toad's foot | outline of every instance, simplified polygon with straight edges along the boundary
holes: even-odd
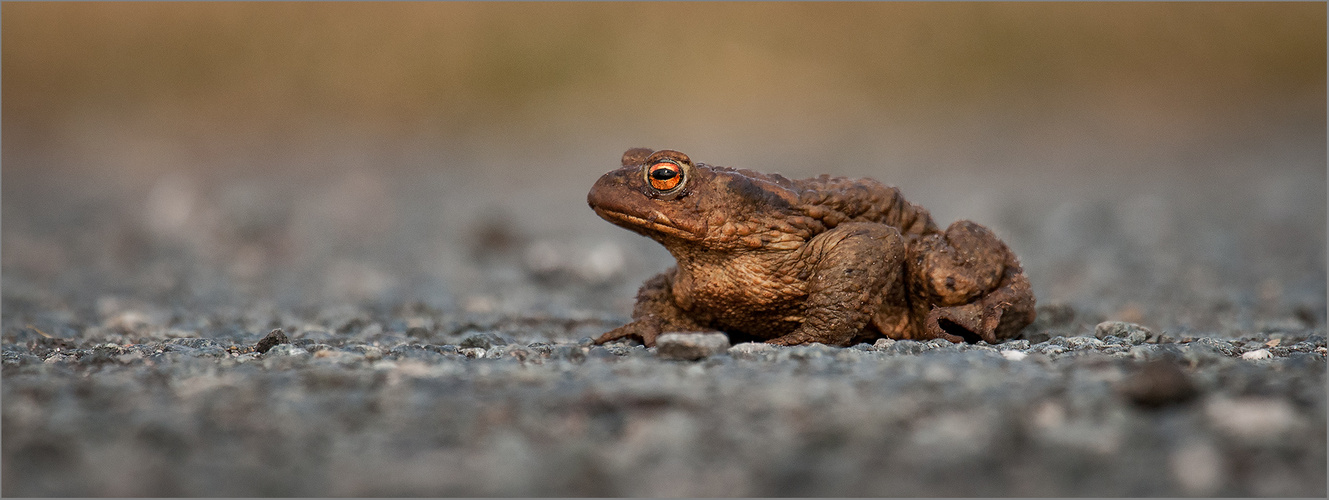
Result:
[[[634,321],[603,334],[594,340],[594,344],[599,345],[609,342],[622,339],[634,339],[640,341],[647,347],[653,346],[656,338],[660,333],[659,325],[648,321]]]
[[[1022,328],[1033,321],[1035,314],[1034,306],[1035,300],[1027,278],[1017,264],[1008,267],[998,287],[977,301],[965,305],[932,308],[923,323],[924,338],[944,338],[953,342],[976,342],[981,339],[993,345],[1016,336]]]
[[[915,296],[915,317],[919,321],[915,335],[921,339],[942,338],[956,342],[976,342],[980,340],[995,343],[1014,336],[1034,319],[1034,297],[1027,278],[1013,252],[988,229],[971,221],[957,221],[943,233],[925,236],[911,245],[908,277],[911,291]]]

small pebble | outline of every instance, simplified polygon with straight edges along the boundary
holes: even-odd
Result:
[[[1019,361],[1025,359],[1027,356],[1027,354],[1021,351],[1015,350],[1006,350],[1001,352],[1003,357],[1008,360],[1015,361]]]
[[[1106,344],[1098,338],[1082,336],[1077,336],[1075,337],[1071,337],[1059,338],[1063,339],[1062,344],[1068,348],[1077,350],[1101,348]]]
[[[777,351],[779,347],[775,345],[759,342],[746,342],[733,345],[727,350],[731,356],[742,356],[746,358],[755,358],[757,354]]]
[[[1139,361],[1145,361],[1155,357],[1155,346],[1146,344],[1147,345],[1141,345],[1133,346],[1128,352],[1129,356]]]
[[[1028,349],[1031,345],[1029,340],[1021,339],[1009,341],[999,344],[999,348],[1003,350],[1021,350]]]
[[[1097,339],[1102,339],[1108,336],[1114,336],[1126,339],[1130,343],[1138,345],[1153,336],[1153,332],[1147,328],[1138,324],[1121,321],[1104,321],[1096,325],[1094,335]]]
[[[220,344],[212,340],[200,338],[173,338],[164,343],[168,345],[179,345],[195,349],[200,349],[223,348]],[[280,333],[284,336],[283,330],[277,329],[267,335],[272,337],[274,333]],[[113,344],[109,344],[101,347],[113,348],[119,350],[119,346]]]
[[[261,354],[267,352],[274,347],[280,344],[285,344],[289,343],[289,339],[282,330],[279,328],[273,330],[254,345],[254,351]]]
[[[595,346],[590,348],[587,354],[588,359],[604,361],[611,360],[618,360],[619,354],[603,346]],[[621,346],[615,346],[621,349],[624,348]]]
[[[309,355],[309,352],[303,348],[298,347],[290,344],[281,344],[270,349],[265,352],[266,357],[299,356],[305,356]]]
[[[472,348],[489,349],[496,346],[506,345],[509,343],[497,334],[490,332],[480,332],[465,337],[458,345],[463,348]]]
[[[1273,355],[1268,349],[1257,349],[1259,350],[1250,351],[1242,354],[1241,358],[1245,360],[1258,360],[1269,359],[1273,357]]]
[[[77,361],[77,358],[75,356],[64,354],[55,354],[48,357],[44,360],[44,363],[49,364],[69,363],[73,363]]]
[[[1193,341],[1190,345],[1202,345],[1207,347],[1213,351],[1225,356],[1236,356],[1237,352],[1232,343],[1226,340],[1207,337],[1201,337]]]
[[[1051,356],[1067,351],[1065,347],[1050,342],[1048,343],[1043,343],[1033,347],[1031,350],[1038,353]]]
[[[1137,330],[1130,333],[1126,338],[1126,342],[1133,345],[1139,345],[1144,343],[1148,340],[1149,332],[1141,330]]]
[[[656,340],[657,355],[663,359],[694,360],[700,359],[724,352],[730,347],[729,340],[725,334],[717,332],[713,333],[668,333],[660,335]]]
[[[898,354],[920,354],[937,348],[940,344],[935,344],[928,342],[923,342],[912,340],[901,340],[892,345],[887,351]]]

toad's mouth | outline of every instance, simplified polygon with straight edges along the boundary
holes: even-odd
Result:
[[[687,240],[694,241],[702,239],[704,232],[681,227],[665,216],[657,212],[652,220],[601,207],[593,207],[594,211],[601,217],[617,225],[639,232],[654,232],[672,236]]]

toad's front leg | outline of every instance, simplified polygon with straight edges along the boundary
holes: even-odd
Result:
[[[632,322],[605,333],[593,341],[597,345],[624,338],[635,338],[641,340],[646,347],[655,346],[655,340],[658,335],[668,332],[705,331],[710,330],[699,325],[685,314],[675,303],[672,296],[672,283],[675,270],[671,269],[646,281],[639,290],[632,317]]]
[[[809,277],[804,322],[794,331],[766,342],[783,345],[796,345],[816,342],[831,345],[846,346],[859,339],[872,317],[877,314],[884,300],[903,300],[903,266],[906,253],[904,240],[897,229],[883,224],[869,223],[845,223],[808,241],[810,255],[814,263]]]

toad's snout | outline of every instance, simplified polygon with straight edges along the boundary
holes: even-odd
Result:
[[[627,169],[620,169],[603,174],[593,185],[587,196],[588,205],[595,209],[607,209],[617,211],[623,211],[629,207],[622,206],[626,201],[641,197],[640,190],[632,184],[632,177]],[[636,173],[636,168],[631,170]]]

